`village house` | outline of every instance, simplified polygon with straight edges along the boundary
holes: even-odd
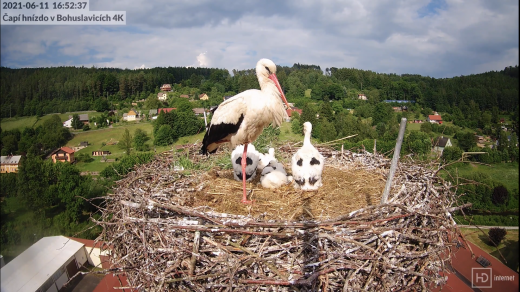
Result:
[[[130,110],[127,114],[126,119],[128,121],[135,121],[137,116],[137,114],[134,110]]]
[[[160,89],[162,90],[160,91],[164,91],[167,92],[172,91],[172,87],[171,84],[163,84]]]
[[[301,117],[302,111],[302,110],[298,108],[291,106],[291,108],[286,110],[286,112],[288,116],[287,122],[289,122],[291,119],[293,111],[294,112],[298,112],[300,115]]]
[[[78,290],[98,292],[115,291],[135,291],[131,289],[123,290],[118,287],[128,287],[128,282],[125,275],[108,273],[98,283],[77,273],[82,269],[96,267],[108,270],[113,267],[109,264],[110,246],[102,242],[59,235],[55,236],[43,237],[11,261],[2,267],[2,279],[0,286],[1,292],[22,291],[45,291],[49,292],[60,291],[74,291]],[[79,277],[80,281],[71,281],[74,276]],[[68,286],[64,287],[67,282]]]
[[[82,122],[84,125],[89,123],[89,118],[88,114],[80,114],[78,115],[80,122]]]
[[[183,98],[190,99],[190,96],[186,94],[182,94],[184,95],[180,95],[180,98]]]
[[[453,146],[450,139],[447,137],[445,137],[441,136],[434,140],[433,145],[433,150],[442,153],[444,149],[444,148]]]
[[[54,164],[58,161],[73,163],[75,161],[74,156],[75,151],[72,149],[68,147],[64,146],[52,152],[51,157]]]
[[[158,100],[162,101],[166,101],[167,99],[167,93],[163,91],[162,91],[160,92],[159,92],[157,96]]]
[[[200,101],[201,100],[208,100],[209,98],[207,94],[205,93],[201,94],[199,96]]]
[[[442,124],[442,119],[440,115],[429,115],[427,119],[428,122],[433,123]]]
[[[192,109],[195,115],[198,116],[203,115],[205,111],[205,109],[203,108],[194,108]]]
[[[158,112],[158,110],[156,109],[150,109],[149,112],[149,117],[152,117],[157,116]]]
[[[72,122],[73,118],[69,118],[69,119],[64,122],[63,121],[63,126],[68,128],[72,128]]]
[[[358,99],[361,100],[367,100],[367,98],[365,94],[358,94]]]
[[[21,157],[21,155],[11,155],[7,156],[1,156],[0,159],[0,173],[14,173],[18,172],[18,168],[20,163]]]

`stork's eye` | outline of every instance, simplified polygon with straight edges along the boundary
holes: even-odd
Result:
[[[268,72],[270,75],[271,73],[271,71],[270,70],[266,65],[265,68]]]

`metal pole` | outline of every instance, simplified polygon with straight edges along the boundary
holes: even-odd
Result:
[[[389,175],[387,179],[386,185],[384,191],[383,196],[381,200],[381,204],[385,204],[388,198],[392,182],[393,177],[394,177],[397,166],[398,161],[399,159],[401,147],[403,140],[406,124],[407,119],[406,118],[402,118],[401,120],[399,133],[398,136],[396,146],[394,152],[393,158],[391,164]]]

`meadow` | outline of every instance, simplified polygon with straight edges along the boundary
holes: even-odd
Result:
[[[48,119],[50,119],[53,114],[49,114],[42,117],[33,116],[6,118],[2,119],[0,123],[1,128],[5,131],[9,130],[18,129],[21,131],[26,127],[37,127],[42,124]],[[83,112],[66,113],[60,114],[62,113],[56,113],[60,118],[62,122],[64,122],[69,119],[69,115],[78,114],[88,114],[90,118],[99,116],[103,113],[92,111],[85,111]]]
[[[459,163],[456,170],[459,176],[467,176],[473,173],[478,172],[484,173],[490,176],[491,179],[502,183],[510,192],[516,189],[519,189],[519,168],[518,162],[514,162],[510,163],[499,163],[491,165],[487,165],[471,163]],[[454,173],[452,170],[452,176]]]

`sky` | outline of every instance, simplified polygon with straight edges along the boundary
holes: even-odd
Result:
[[[519,64],[519,0],[513,0],[330,0],[235,0],[159,0],[155,1],[135,0],[89,0],[90,11],[126,11],[126,26],[97,25],[1,25],[1,65],[9,68],[72,66],[129,68],[178,67],[191,66],[240,70],[254,68],[260,58],[269,58],[279,65],[291,67],[294,63],[318,65],[324,70],[331,67],[369,70],[380,73],[415,74],[437,78],[445,78],[500,70]]]

